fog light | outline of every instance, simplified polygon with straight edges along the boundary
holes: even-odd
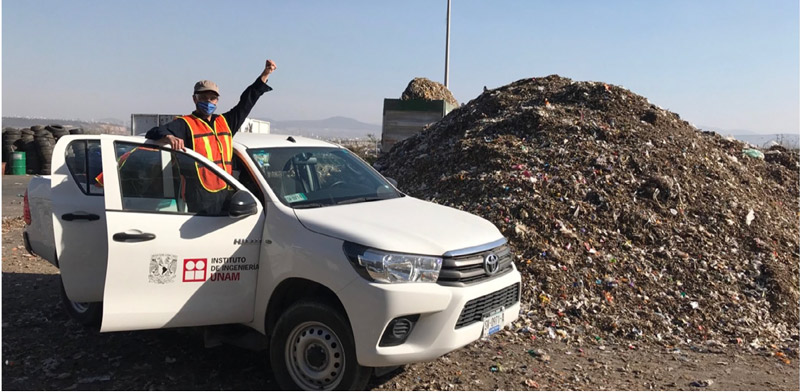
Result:
[[[387,326],[380,341],[379,346],[383,347],[392,346],[396,346],[404,343],[410,334],[420,315],[414,315],[404,316],[393,319]]]

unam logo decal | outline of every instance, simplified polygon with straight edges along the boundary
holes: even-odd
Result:
[[[207,259],[203,258],[204,259],[184,259],[183,282],[202,282],[206,280],[207,270],[208,262],[207,264]]]
[[[175,280],[177,269],[177,256],[168,254],[157,254],[151,256],[151,259],[149,267],[149,277],[148,281],[151,283],[162,284],[171,283]]]

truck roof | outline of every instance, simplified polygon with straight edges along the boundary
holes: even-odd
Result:
[[[263,148],[286,147],[339,147],[338,145],[324,141],[316,139],[298,136],[288,135],[249,133],[236,133],[233,139],[234,143],[239,144],[246,148]]]

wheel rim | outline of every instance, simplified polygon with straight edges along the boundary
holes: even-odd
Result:
[[[327,326],[318,322],[305,322],[294,328],[290,334],[285,346],[285,358],[288,372],[297,385],[302,389],[311,390],[331,390],[337,387],[342,379],[345,368],[345,356],[341,342],[336,334]]]
[[[78,313],[85,313],[89,308],[90,303],[84,302],[78,302],[70,301],[70,304],[73,309]]]

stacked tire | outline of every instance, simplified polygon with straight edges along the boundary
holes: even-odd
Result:
[[[57,125],[53,124],[55,125],[49,125],[45,127],[53,136],[55,138],[56,142],[60,137],[69,135],[70,133],[69,129],[66,127],[62,125]]]
[[[39,172],[41,174],[49,175],[51,171],[51,162],[53,150],[53,146],[55,145],[55,135],[48,129],[52,126],[45,127],[35,126],[31,128],[34,132],[34,141],[35,149],[38,153],[39,161],[40,161]]]
[[[26,128],[21,130],[21,136],[19,142],[19,149],[26,153],[26,174],[39,174],[40,170],[40,158],[35,144],[34,131],[28,128]]]
[[[84,130],[79,127],[51,124],[46,126],[38,125],[23,129],[5,128],[2,133],[2,161],[6,162],[7,172],[11,172],[12,155],[16,151],[24,151],[26,155],[26,174],[42,174],[47,175],[51,174],[51,164],[54,144],[63,136],[85,134]]]
[[[68,129],[70,135],[80,135],[85,134],[85,130],[79,127],[72,127]]]
[[[2,133],[2,162],[6,163],[6,172],[10,174],[11,168],[12,156],[14,152],[18,150],[18,146],[21,135],[21,130],[13,128],[5,128]]]

